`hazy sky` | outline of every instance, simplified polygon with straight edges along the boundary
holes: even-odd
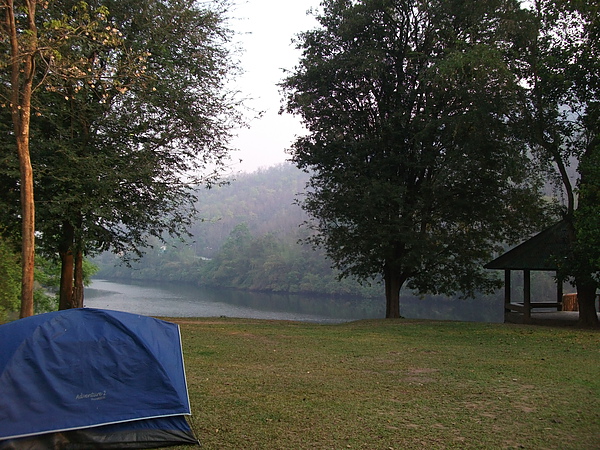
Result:
[[[251,121],[249,129],[239,130],[237,138],[231,143],[239,150],[232,154],[233,170],[250,172],[262,167],[269,167],[284,161],[289,157],[284,151],[289,148],[295,136],[303,132],[299,119],[288,115],[278,115],[281,104],[281,95],[277,85],[285,75],[282,69],[293,69],[298,59],[299,53],[291,42],[295,34],[316,27],[315,18],[305,13],[312,7],[318,7],[320,0],[237,0],[238,5],[231,12],[232,18],[230,24],[231,28],[238,33],[237,39],[244,51],[241,57],[241,65],[245,73],[235,84],[246,96],[253,99],[246,104],[256,110],[264,111],[264,115],[259,119]]]

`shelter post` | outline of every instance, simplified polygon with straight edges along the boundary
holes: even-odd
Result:
[[[527,269],[523,271],[524,280],[523,281],[523,285],[524,293],[523,291],[524,299],[524,321],[526,322],[530,321],[531,317],[531,276],[530,271],[531,270]]]
[[[557,293],[557,311],[562,311],[563,309],[563,284],[561,280],[559,279],[558,272],[556,273]]]
[[[505,308],[505,313],[510,313],[511,311],[510,305],[511,303],[511,270],[506,268],[505,273],[505,284],[504,282],[505,288],[504,302]]]

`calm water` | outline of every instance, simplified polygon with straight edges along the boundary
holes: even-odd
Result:
[[[85,290],[85,306],[90,307],[117,310],[153,316],[184,317],[228,317],[285,320],[324,323],[337,323],[362,319],[384,317],[384,300],[374,300],[338,299],[326,297],[312,297],[297,295],[258,293],[220,289],[210,289],[172,283],[152,283],[118,282],[102,280],[93,280],[92,285]]]
[[[85,306],[123,311],[153,316],[180,317],[227,317],[284,320],[323,323],[338,323],[356,320],[385,317],[385,301],[383,297],[376,299],[345,299],[296,295],[260,293],[221,289],[202,288],[183,284],[169,283],[118,282],[102,280],[94,280],[91,286],[85,289]],[[489,322],[502,322],[504,318],[502,299],[453,300],[440,297],[428,297],[423,299],[403,294],[401,302],[401,313],[404,317],[428,319]]]

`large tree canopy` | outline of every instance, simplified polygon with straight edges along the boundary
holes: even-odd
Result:
[[[216,181],[227,156],[227,143],[231,129],[240,118],[231,97],[227,97],[224,85],[233,68],[226,46],[227,31],[224,27],[224,11],[199,8],[194,1],[136,1],[101,2],[109,8],[111,21],[122,36],[124,46],[93,56],[108,69],[96,80],[53,88],[57,95],[46,93],[42,103],[54,106],[39,118],[39,140],[44,151],[40,152],[41,188],[49,188],[48,200],[61,209],[54,217],[60,226],[65,217],[74,220],[86,210],[87,239],[92,249],[112,248],[118,251],[134,251],[147,231],[158,235],[163,231],[177,232],[187,221],[184,205],[191,207],[193,199],[192,187]],[[76,218],[69,218],[65,204],[75,204]]]
[[[521,10],[517,1],[505,0],[472,1],[326,0],[319,18],[320,28],[300,34],[298,47],[304,52],[299,64],[282,84],[287,96],[287,110],[302,117],[309,134],[297,140],[292,150],[293,160],[299,167],[313,172],[304,207],[314,218],[312,243],[323,246],[342,273],[365,280],[382,275],[385,282],[388,317],[399,317],[399,292],[404,284],[419,292],[473,295],[477,289],[489,289],[497,285],[481,268],[503,242],[514,240],[534,223],[540,208],[537,178],[528,159],[525,144],[511,125],[520,112],[515,57],[522,51],[526,36],[519,27]]]
[[[61,307],[82,306],[80,261],[85,253],[111,249],[117,252],[137,252],[149,235],[160,237],[165,233],[183,234],[195,209],[193,189],[199,185],[217,182],[227,158],[227,146],[231,130],[241,119],[234,98],[227,94],[226,81],[235,69],[228,47],[229,32],[225,25],[227,2],[199,3],[192,0],[167,0],[121,1],[99,0],[85,3],[92,10],[103,7],[106,12],[107,32],[116,37],[119,45],[70,40],[56,48],[61,59],[72,61],[89,60],[94,72],[89,74],[78,72],[69,77],[53,72],[45,73],[45,82],[34,98],[37,115],[32,118],[33,161],[38,205],[44,206],[39,212],[38,228],[43,234],[42,244],[47,254],[60,254],[63,265]],[[73,14],[80,1],[51,2],[43,16],[44,20],[77,21]]]

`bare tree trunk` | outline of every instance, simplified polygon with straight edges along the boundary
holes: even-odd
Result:
[[[59,246],[59,251],[61,262],[61,272],[59,306],[60,310],[83,307],[84,282],[83,265],[83,253],[81,249],[81,244],[76,235],[76,228],[69,222],[65,221],[61,229],[62,234]]]
[[[34,311],[34,303],[33,299],[34,285],[35,238],[35,214],[33,184],[33,174],[28,151],[24,151],[19,149],[22,185],[21,183],[22,225],[22,274],[21,297],[21,304],[20,317],[23,318],[33,315]],[[28,148],[28,142],[19,146]]]
[[[5,25],[10,44],[11,96],[11,113],[19,160],[22,219],[22,270],[21,303],[20,318],[32,316],[34,312],[33,292],[34,288],[35,226],[35,213],[33,179],[33,172],[31,164],[29,148],[29,130],[31,110],[31,100],[35,67],[35,57],[37,50],[37,30],[35,24],[35,0],[26,0],[27,18],[27,37],[20,42],[15,17],[14,4],[13,0],[5,0],[3,4],[5,11]]]
[[[590,142],[584,154],[580,156],[579,166],[580,178],[579,203],[574,222],[579,231],[584,230],[581,234],[586,235],[585,230],[593,229],[598,234],[598,219],[597,215],[600,197],[597,162],[600,158],[600,135]],[[600,285],[594,278],[593,274],[598,268],[589,263],[586,268],[588,272],[575,277],[575,283],[577,287],[577,295],[579,306],[579,323],[584,326],[591,327],[600,327],[595,304],[596,291]],[[590,237],[590,242],[579,242],[576,247],[578,251],[575,256],[577,261],[592,261],[588,252],[594,253],[594,239]],[[574,243],[577,237],[574,226],[573,235]],[[599,249],[595,249],[596,254]]]
[[[71,301],[73,293],[73,285],[74,263],[73,253],[70,250],[65,253],[61,253],[61,275],[59,295],[59,310],[71,309]]]

